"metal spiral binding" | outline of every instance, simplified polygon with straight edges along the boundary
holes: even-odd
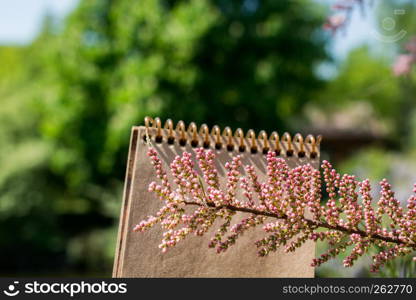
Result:
[[[211,129],[204,123],[198,128],[196,124],[192,121],[187,128],[183,121],[179,121],[175,127],[173,121],[169,118],[162,127],[162,121],[158,118],[145,117],[144,121],[146,132],[142,139],[153,138],[156,143],[166,142],[173,145],[176,141],[181,146],[185,146],[189,143],[193,147],[214,148],[218,150],[222,149],[223,147],[229,151],[236,151],[243,152],[248,151],[254,154],[259,152],[266,154],[270,151],[275,151],[277,155],[284,155],[289,157],[296,155],[300,158],[307,157],[314,159],[319,156],[319,148],[322,137],[318,136],[309,135],[304,139],[300,133],[295,134],[293,138],[286,132],[280,137],[278,133],[274,131],[269,136],[264,130],[260,131],[258,135],[251,129],[245,134],[240,127],[233,133],[230,127],[225,127],[222,133],[219,126],[215,125]]]

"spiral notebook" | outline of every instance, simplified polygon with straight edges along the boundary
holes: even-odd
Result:
[[[320,139],[309,135],[304,139],[299,133],[292,137],[287,132],[281,136],[276,132],[268,134],[262,130],[257,136],[253,130],[249,130],[246,135],[240,128],[234,131],[228,127],[222,130],[216,125],[210,129],[205,124],[198,127],[193,122],[187,126],[180,120],[176,125],[169,119],[163,125],[159,118],[145,118],[145,126],[132,127],[123,199],[120,218],[113,273],[113,277],[314,277],[314,270],[310,264],[315,255],[315,247],[312,242],[308,242],[294,253],[285,253],[282,248],[266,257],[258,257],[254,242],[265,235],[261,228],[252,229],[239,238],[236,244],[224,253],[218,254],[207,246],[218,226],[202,237],[191,235],[167,252],[163,254],[158,247],[162,237],[163,229],[158,225],[143,233],[133,232],[134,226],[149,215],[153,215],[161,207],[161,201],[152,193],[148,192],[148,184],[156,179],[153,167],[147,155],[149,144],[145,138],[150,138],[152,146],[156,149],[167,167],[175,157],[185,151],[194,154],[195,147],[202,147],[215,150],[217,167],[220,175],[220,183],[224,185],[225,169],[223,165],[235,155],[242,155],[243,164],[252,164],[258,173],[260,181],[265,178],[265,155],[270,149],[285,159],[291,168],[308,163],[318,169],[320,156],[319,145]]]

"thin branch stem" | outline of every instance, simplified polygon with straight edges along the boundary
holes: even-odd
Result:
[[[304,218],[310,227],[319,228],[319,227],[344,232],[348,234],[358,234],[363,237],[381,240],[386,242],[393,243],[416,249],[416,244],[409,244],[401,240],[376,234],[370,236],[365,232],[361,230],[357,229],[351,229],[341,226],[337,225],[335,226],[331,225],[326,222],[319,221],[319,222]],[[269,217],[277,219],[286,219],[289,218],[285,215],[279,215],[274,213],[262,211],[257,210],[253,209],[228,205],[215,206],[215,204],[211,202],[205,202],[210,207],[215,208],[218,210],[225,208],[232,211],[238,212],[242,212]],[[187,205],[205,206],[200,203],[192,201],[184,201],[183,203]]]

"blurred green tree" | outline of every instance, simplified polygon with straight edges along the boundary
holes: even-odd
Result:
[[[373,107],[379,118],[384,118],[384,121],[392,123],[394,118],[399,113],[400,97],[400,88],[397,80],[391,70],[391,57],[379,55],[375,53],[367,46],[361,46],[351,51],[345,60],[338,66],[338,73],[327,85],[325,91],[319,95],[314,103],[323,109],[334,110],[339,110],[346,106],[355,102],[364,101],[368,103]]]
[[[145,115],[158,115],[162,117],[246,128],[286,130],[290,128],[291,122],[324,84],[315,74],[315,67],[326,58],[324,37],[320,29],[323,18],[321,7],[311,0],[284,1],[164,0],[126,1],[92,0],[82,2],[62,24],[47,16],[42,32],[32,44],[24,48],[0,51],[0,64],[15,57],[9,71],[1,70],[9,79],[0,81],[2,105],[0,121],[0,204],[1,263],[3,272],[38,272],[66,270],[104,272],[110,269],[115,239],[114,224],[119,212],[122,182],[124,176],[130,127],[141,122]]]

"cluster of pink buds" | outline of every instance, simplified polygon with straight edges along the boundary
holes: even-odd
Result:
[[[414,64],[416,64],[416,36],[415,36],[410,39],[410,40],[405,46],[406,53],[402,54],[398,56],[395,63],[393,67],[394,74],[397,76],[406,75],[410,73]]]
[[[144,231],[160,223],[164,231],[162,243],[158,246],[165,252],[192,233],[201,236],[214,231],[208,246],[216,249],[217,253],[222,253],[232,246],[245,231],[261,226],[266,236],[254,242],[260,256],[265,256],[283,246],[286,252],[293,252],[309,240],[314,241],[327,241],[329,250],[312,261],[311,266],[318,266],[346,251],[351,251],[343,262],[345,267],[351,267],[355,261],[373,249],[375,253],[371,270],[377,271],[388,261],[397,257],[406,255],[416,250],[416,195],[412,195],[408,200],[406,208],[402,207],[392,191],[389,183],[384,179],[380,182],[381,190],[378,202],[373,201],[369,180],[358,181],[355,176],[345,174],[341,176],[326,160],[321,164],[323,181],[320,171],[308,164],[290,168],[284,159],[277,156],[275,152],[269,152],[266,157],[267,167],[267,178],[261,183],[253,165],[243,165],[241,157],[236,155],[230,162],[225,164],[226,180],[224,188],[220,183],[219,172],[215,165],[215,154],[213,150],[196,149],[196,158],[186,152],[176,157],[170,165],[169,172],[165,171],[162,162],[154,148],[150,148],[148,153],[160,183],[152,182],[149,186],[149,191],[157,194],[164,204],[155,216],[150,216],[135,227],[134,231]],[[329,193],[327,202],[322,200],[322,191]],[[219,225],[214,225],[218,219],[222,220]],[[173,183],[169,182],[168,178],[172,178]],[[248,214],[244,219],[241,214]],[[197,163],[201,173],[197,171]]]

